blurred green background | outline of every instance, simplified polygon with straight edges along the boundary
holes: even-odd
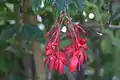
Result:
[[[34,77],[35,69],[35,63],[33,59],[32,48],[32,42],[36,40],[40,42],[41,49],[43,53],[43,61],[45,57],[44,55],[44,51],[45,43],[48,41],[44,38],[44,34],[49,30],[51,26],[56,20],[60,13],[66,8],[68,8],[68,12],[74,22],[80,22],[83,26],[83,27],[88,33],[87,39],[87,43],[89,50],[86,52],[88,56],[89,60],[83,65],[82,66],[82,70],[79,72],[73,73],[69,73],[67,68],[65,68],[65,74],[61,76],[56,72],[49,72],[46,67],[48,80],[74,80],[69,78],[71,74],[75,80],[120,80],[120,26],[120,0],[0,0],[0,80],[36,80],[29,77],[32,79],[24,79],[26,78],[25,69],[26,66],[30,68]],[[63,39],[61,43],[61,46],[63,46],[70,43],[69,39],[68,41]],[[64,33],[62,34],[63,38],[65,33]],[[28,63],[30,64],[25,64]]]

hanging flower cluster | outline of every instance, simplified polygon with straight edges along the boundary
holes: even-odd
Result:
[[[53,70],[53,69],[57,71],[59,71],[60,74],[63,74],[64,68],[64,66],[68,66],[68,67],[70,71],[70,72],[74,72],[78,67],[79,72],[80,71],[80,67],[83,62],[87,60],[87,56],[85,52],[84,51],[88,50],[86,43],[86,37],[87,33],[81,26],[80,28],[80,24],[76,24],[71,21],[68,17],[69,16],[67,16],[63,14],[61,14],[57,22],[56,23],[45,36],[46,38],[50,37],[50,39],[46,45],[45,50],[45,55],[47,56],[45,60],[44,65],[47,64],[49,65],[49,70]],[[68,46],[63,47],[65,48],[60,49],[60,31],[64,20],[65,23],[64,23],[67,29],[67,32],[66,37],[71,39],[72,43]],[[81,38],[80,34],[84,34],[83,35]]]

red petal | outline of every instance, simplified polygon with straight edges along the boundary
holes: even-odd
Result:
[[[58,43],[56,42],[52,42],[53,47],[54,46],[58,46]]]
[[[69,68],[70,72],[74,72],[77,66],[78,62],[78,58],[75,56],[73,56],[69,61]]]
[[[46,64],[47,63],[49,62],[49,57],[47,57],[44,62],[44,67]]]
[[[46,50],[46,53],[44,54],[49,55],[53,53],[53,50],[51,49]]]
[[[49,59],[50,59],[49,66],[49,70],[52,70],[54,66],[55,60],[55,56],[53,55],[51,55]]]
[[[79,59],[80,64],[82,64],[84,60],[84,57],[82,53]]]
[[[88,48],[86,44],[84,44],[80,46],[85,50],[88,50]]]
[[[56,61],[52,60],[51,60],[49,64],[49,70],[51,71],[52,70],[54,66],[54,62]]]
[[[52,47],[50,46],[52,45],[50,41],[46,44],[46,48]]]
[[[82,51],[80,49],[76,51],[75,54],[76,56],[80,56],[82,53]]]
[[[50,32],[48,32],[45,34],[45,38],[47,38],[49,36]]]
[[[70,55],[72,55],[73,51],[72,47],[70,46],[66,46],[68,47],[63,48],[63,51],[67,57]]]
[[[60,75],[62,75],[64,70],[64,65],[61,60],[60,62],[59,60],[59,71]]]
[[[87,56],[86,53],[83,52],[84,60],[86,61],[87,60]]]
[[[82,53],[79,59],[78,66],[79,71],[80,71],[80,67],[84,60],[83,54]]]
[[[61,52],[59,57],[61,61],[65,64],[66,62],[66,58],[65,54]]]
[[[66,37],[71,38],[70,34],[68,33]]]
[[[79,61],[78,63],[78,71],[80,71],[80,65],[81,65]]]
[[[57,70],[58,70],[59,66],[59,64],[58,60],[56,60],[54,65],[54,69]]]
[[[80,38],[80,44],[82,45],[86,43],[86,38],[82,38],[81,40]]]
[[[63,48],[64,53],[65,52],[69,50],[70,46],[67,46]]]

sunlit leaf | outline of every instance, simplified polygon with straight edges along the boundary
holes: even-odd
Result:
[[[5,3],[6,7],[8,7],[8,8],[12,13],[14,10],[14,5],[9,3]]]

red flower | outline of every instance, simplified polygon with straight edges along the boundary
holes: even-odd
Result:
[[[84,60],[83,54],[81,54],[78,61],[78,69],[80,72],[80,67]]]
[[[84,45],[81,45],[81,49],[82,48],[87,51],[88,49],[87,45],[86,44],[82,44]]]
[[[81,45],[86,44],[86,38],[81,38],[79,42],[80,42]]]
[[[64,71],[64,63],[60,60],[56,60],[54,65],[54,69],[57,71],[59,71],[60,75],[62,75]]]
[[[62,75],[64,70],[64,65],[62,61],[59,61],[59,71],[60,75]]]
[[[85,49],[83,50],[88,50],[86,43],[86,38],[82,38],[80,39],[79,37],[78,41],[79,39],[78,47]]]
[[[73,50],[72,46],[67,46],[63,48],[63,52],[65,53],[66,57],[70,56],[71,54],[72,56]]]
[[[78,57],[82,54],[82,50],[79,48],[75,51],[75,55]]]
[[[49,63],[49,70],[52,70],[54,66],[55,60],[53,57],[51,57]]]
[[[53,43],[49,42],[47,43],[49,44],[47,44],[45,49],[46,53],[44,54],[48,55],[53,54],[55,49],[58,44],[59,43],[51,42]]]
[[[46,49],[46,55],[50,55],[50,54],[54,53],[53,49],[49,48],[50,49]]]
[[[52,55],[51,55],[47,57],[44,62],[44,65],[48,63],[49,63],[49,70],[52,70],[53,69],[56,58],[56,56]]]
[[[83,56],[85,61],[87,61],[87,56],[85,52],[83,51],[82,50]]]
[[[60,74],[62,74],[64,70],[64,66],[66,63],[66,57],[65,56],[62,52],[58,53],[57,51],[56,56],[57,54],[57,58],[55,62],[54,69],[59,71]]]
[[[56,72],[59,68],[59,61],[58,58],[55,62],[54,70],[55,68]]]
[[[70,72],[72,72],[76,71],[77,66],[78,67],[80,72],[80,67],[83,63],[83,62],[87,60],[87,56],[85,52],[83,51],[88,50],[86,43],[86,36],[87,32],[81,27],[80,26],[82,25],[78,24],[78,25],[72,22],[69,18],[70,17],[65,16],[62,12],[62,14],[59,18],[55,25],[54,26],[55,28],[52,27],[48,33],[46,35],[46,39],[49,35],[50,39],[47,44],[45,48],[45,53],[47,57],[45,60],[44,65],[47,64],[49,65],[49,70],[53,70],[53,69],[57,71],[59,71],[60,75],[62,75],[64,71],[64,67],[65,65],[69,67]],[[64,18],[63,19],[64,15],[66,19],[65,25],[67,29],[68,33],[67,32],[67,37],[65,37],[71,39],[71,45],[63,47],[64,48],[60,49],[60,41],[61,41],[60,36],[60,34],[61,36],[60,31]],[[82,32],[84,36],[84,38],[81,38],[80,35]],[[69,25],[70,24],[73,26],[69,27]],[[67,60],[68,58],[68,62],[67,64]]]
[[[75,55],[71,57],[69,61],[69,67],[68,65],[70,72],[74,72],[76,69],[78,63],[78,59]]]

